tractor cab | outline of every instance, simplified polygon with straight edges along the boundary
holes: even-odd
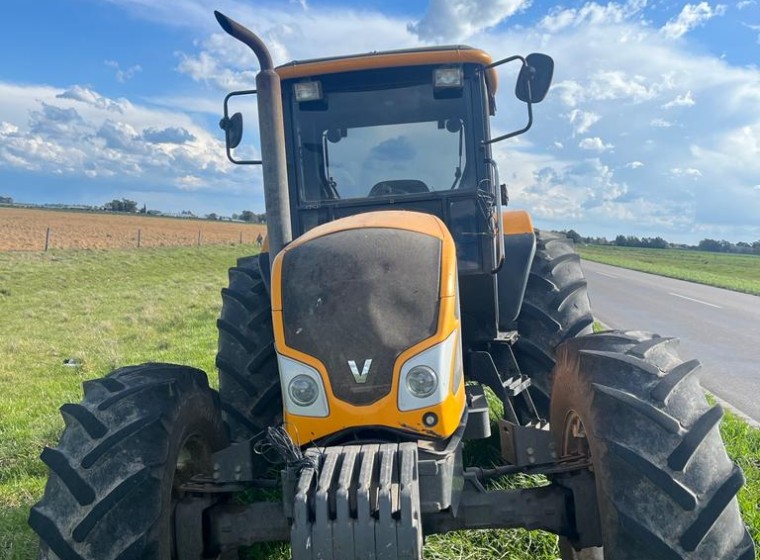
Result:
[[[276,69],[282,80],[288,172],[294,238],[320,224],[362,212],[384,210],[412,210],[436,215],[447,225],[456,243],[460,273],[488,273],[500,266],[499,222],[494,215],[501,202],[495,165],[490,158],[488,119],[496,82],[494,71],[485,69],[492,61],[485,52],[467,47],[448,47],[385,53],[284,65]]]

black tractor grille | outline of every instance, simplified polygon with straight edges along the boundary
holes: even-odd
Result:
[[[439,306],[441,242],[437,238],[410,231],[386,228],[368,228],[342,231],[314,239],[287,252],[284,257],[282,268],[283,315],[286,345],[319,359],[326,366],[333,392],[337,398],[354,405],[370,405],[391,391],[394,362],[401,352],[436,333]],[[367,360],[372,360],[366,380],[359,384],[352,372],[351,361],[360,375],[365,369]]]

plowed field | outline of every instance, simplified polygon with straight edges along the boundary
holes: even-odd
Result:
[[[44,251],[48,227],[50,228],[49,249],[91,249],[136,248],[139,242],[141,247],[205,245],[218,244],[255,243],[259,234],[265,235],[265,226],[252,224],[132,215],[106,214],[0,207],[0,251]]]

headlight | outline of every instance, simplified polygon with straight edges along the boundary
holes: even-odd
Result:
[[[463,75],[462,68],[458,66],[452,67],[442,67],[434,69],[434,87],[439,88],[461,88],[463,83]]]
[[[438,378],[434,370],[424,365],[420,365],[412,368],[407,375],[406,379],[407,387],[412,395],[418,398],[424,398],[433,394],[437,388],[438,384]]]
[[[295,415],[323,418],[329,416],[329,407],[323,381],[318,371],[309,365],[278,354],[278,362],[282,395],[285,412]]]
[[[445,340],[431,347],[408,359],[401,367],[398,395],[398,409],[402,412],[421,409],[437,405],[445,400],[449,395],[455,391],[452,377],[461,366],[461,355],[458,351],[460,329],[456,328]]]
[[[294,91],[296,99],[299,102],[316,101],[322,99],[323,95],[320,81],[305,81],[305,82],[294,83]]]
[[[308,406],[314,403],[319,395],[319,389],[316,382],[310,377],[306,375],[298,375],[289,382],[288,391],[291,399],[299,406]]]

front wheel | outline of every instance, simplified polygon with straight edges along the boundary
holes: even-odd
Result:
[[[40,560],[66,559],[86,560],[141,559],[163,560],[174,557],[172,514],[177,501],[182,497],[181,484],[196,474],[211,474],[211,455],[228,444],[216,392],[209,388],[205,373],[193,368],[167,364],[145,364],[120,369],[104,378],[86,382],[84,400],[79,404],[66,404],[60,407],[66,426],[57,448],[44,448],[41,457],[50,470],[44,496],[31,510],[28,523],[41,539]]]
[[[591,549],[575,550],[569,542],[563,542],[563,559],[598,558],[621,560],[754,559],[754,546],[740,516],[736,495],[744,481],[742,472],[727,456],[717,426],[722,415],[721,407],[708,405],[694,373],[699,367],[699,361],[681,362],[675,351],[676,340],[643,333],[608,332],[569,340],[559,347],[552,391],[551,424],[556,445],[563,456],[582,454],[590,459],[595,480],[603,551]]]

